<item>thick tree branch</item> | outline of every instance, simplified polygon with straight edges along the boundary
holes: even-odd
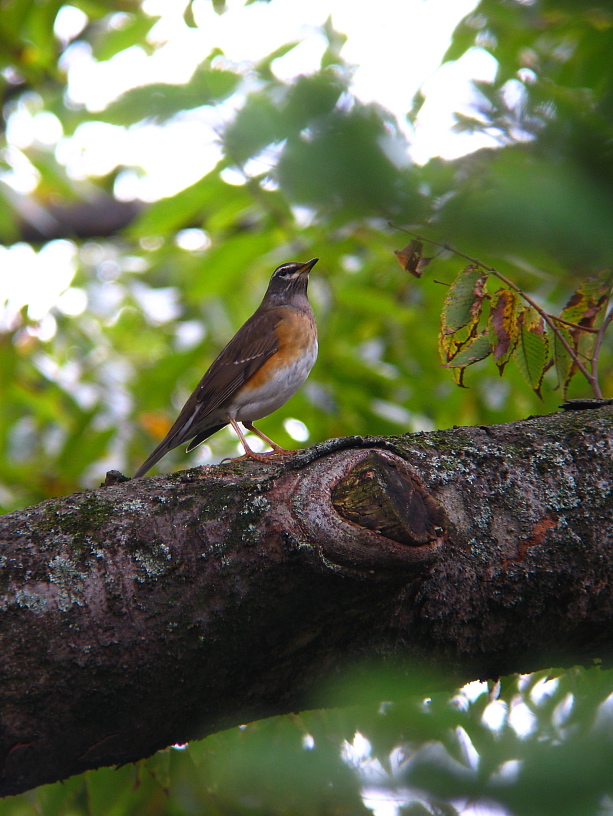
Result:
[[[268,465],[243,461],[115,485],[54,500],[0,518],[0,791],[13,793],[93,767],[136,760],[170,744],[195,738],[231,725],[313,704],[315,689],[336,671],[359,657],[395,654],[408,664],[442,665],[460,678],[483,677],[611,656],[613,652],[613,457],[613,408],[603,407],[485,428],[467,428],[388,439],[354,438],[330,441]]]

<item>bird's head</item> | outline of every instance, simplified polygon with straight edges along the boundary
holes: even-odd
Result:
[[[301,295],[306,296],[310,271],[319,259],[315,258],[305,263],[301,262],[290,262],[282,264],[275,270],[272,276],[264,299],[273,305],[280,305],[295,295]]]

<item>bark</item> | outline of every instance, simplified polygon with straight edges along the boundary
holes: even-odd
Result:
[[[320,685],[354,660],[393,655],[409,666],[442,666],[461,680],[612,657],[613,641],[612,407],[548,415],[502,426],[464,428],[384,439],[356,437],[331,441],[266,464],[243,461],[118,484],[54,500],[0,518],[0,791],[14,793],[94,767],[138,760],[169,744],[183,742],[236,724],[313,705]]]

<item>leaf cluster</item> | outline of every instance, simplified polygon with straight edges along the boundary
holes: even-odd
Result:
[[[604,333],[613,316],[608,308],[613,286],[613,272],[609,269],[602,270],[578,286],[558,316],[547,312],[507,278],[491,268],[472,263],[461,271],[450,286],[442,310],[439,349],[444,365],[451,369],[458,385],[464,385],[464,374],[467,367],[492,355],[501,376],[509,360],[513,359],[527,384],[541,397],[541,388],[545,372],[553,365],[558,375],[558,387],[565,399],[572,377],[579,371],[586,376],[596,398],[602,397],[598,380],[598,358]],[[486,290],[489,276],[505,284],[490,295]]]

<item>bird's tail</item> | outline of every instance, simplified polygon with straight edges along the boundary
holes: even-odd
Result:
[[[136,472],[132,478],[135,479],[143,476],[161,459],[175,446],[166,437],[154,450]]]
[[[143,476],[161,459],[170,451],[182,443],[182,441],[177,442],[177,435],[172,433],[173,429],[159,444],[145,461],[138,469],[132,478],[135,479]],[[200,444],[213,434],[229,423],[221,423],[195,435],[187,447],[186,452],[193,450],[196,446]]]

